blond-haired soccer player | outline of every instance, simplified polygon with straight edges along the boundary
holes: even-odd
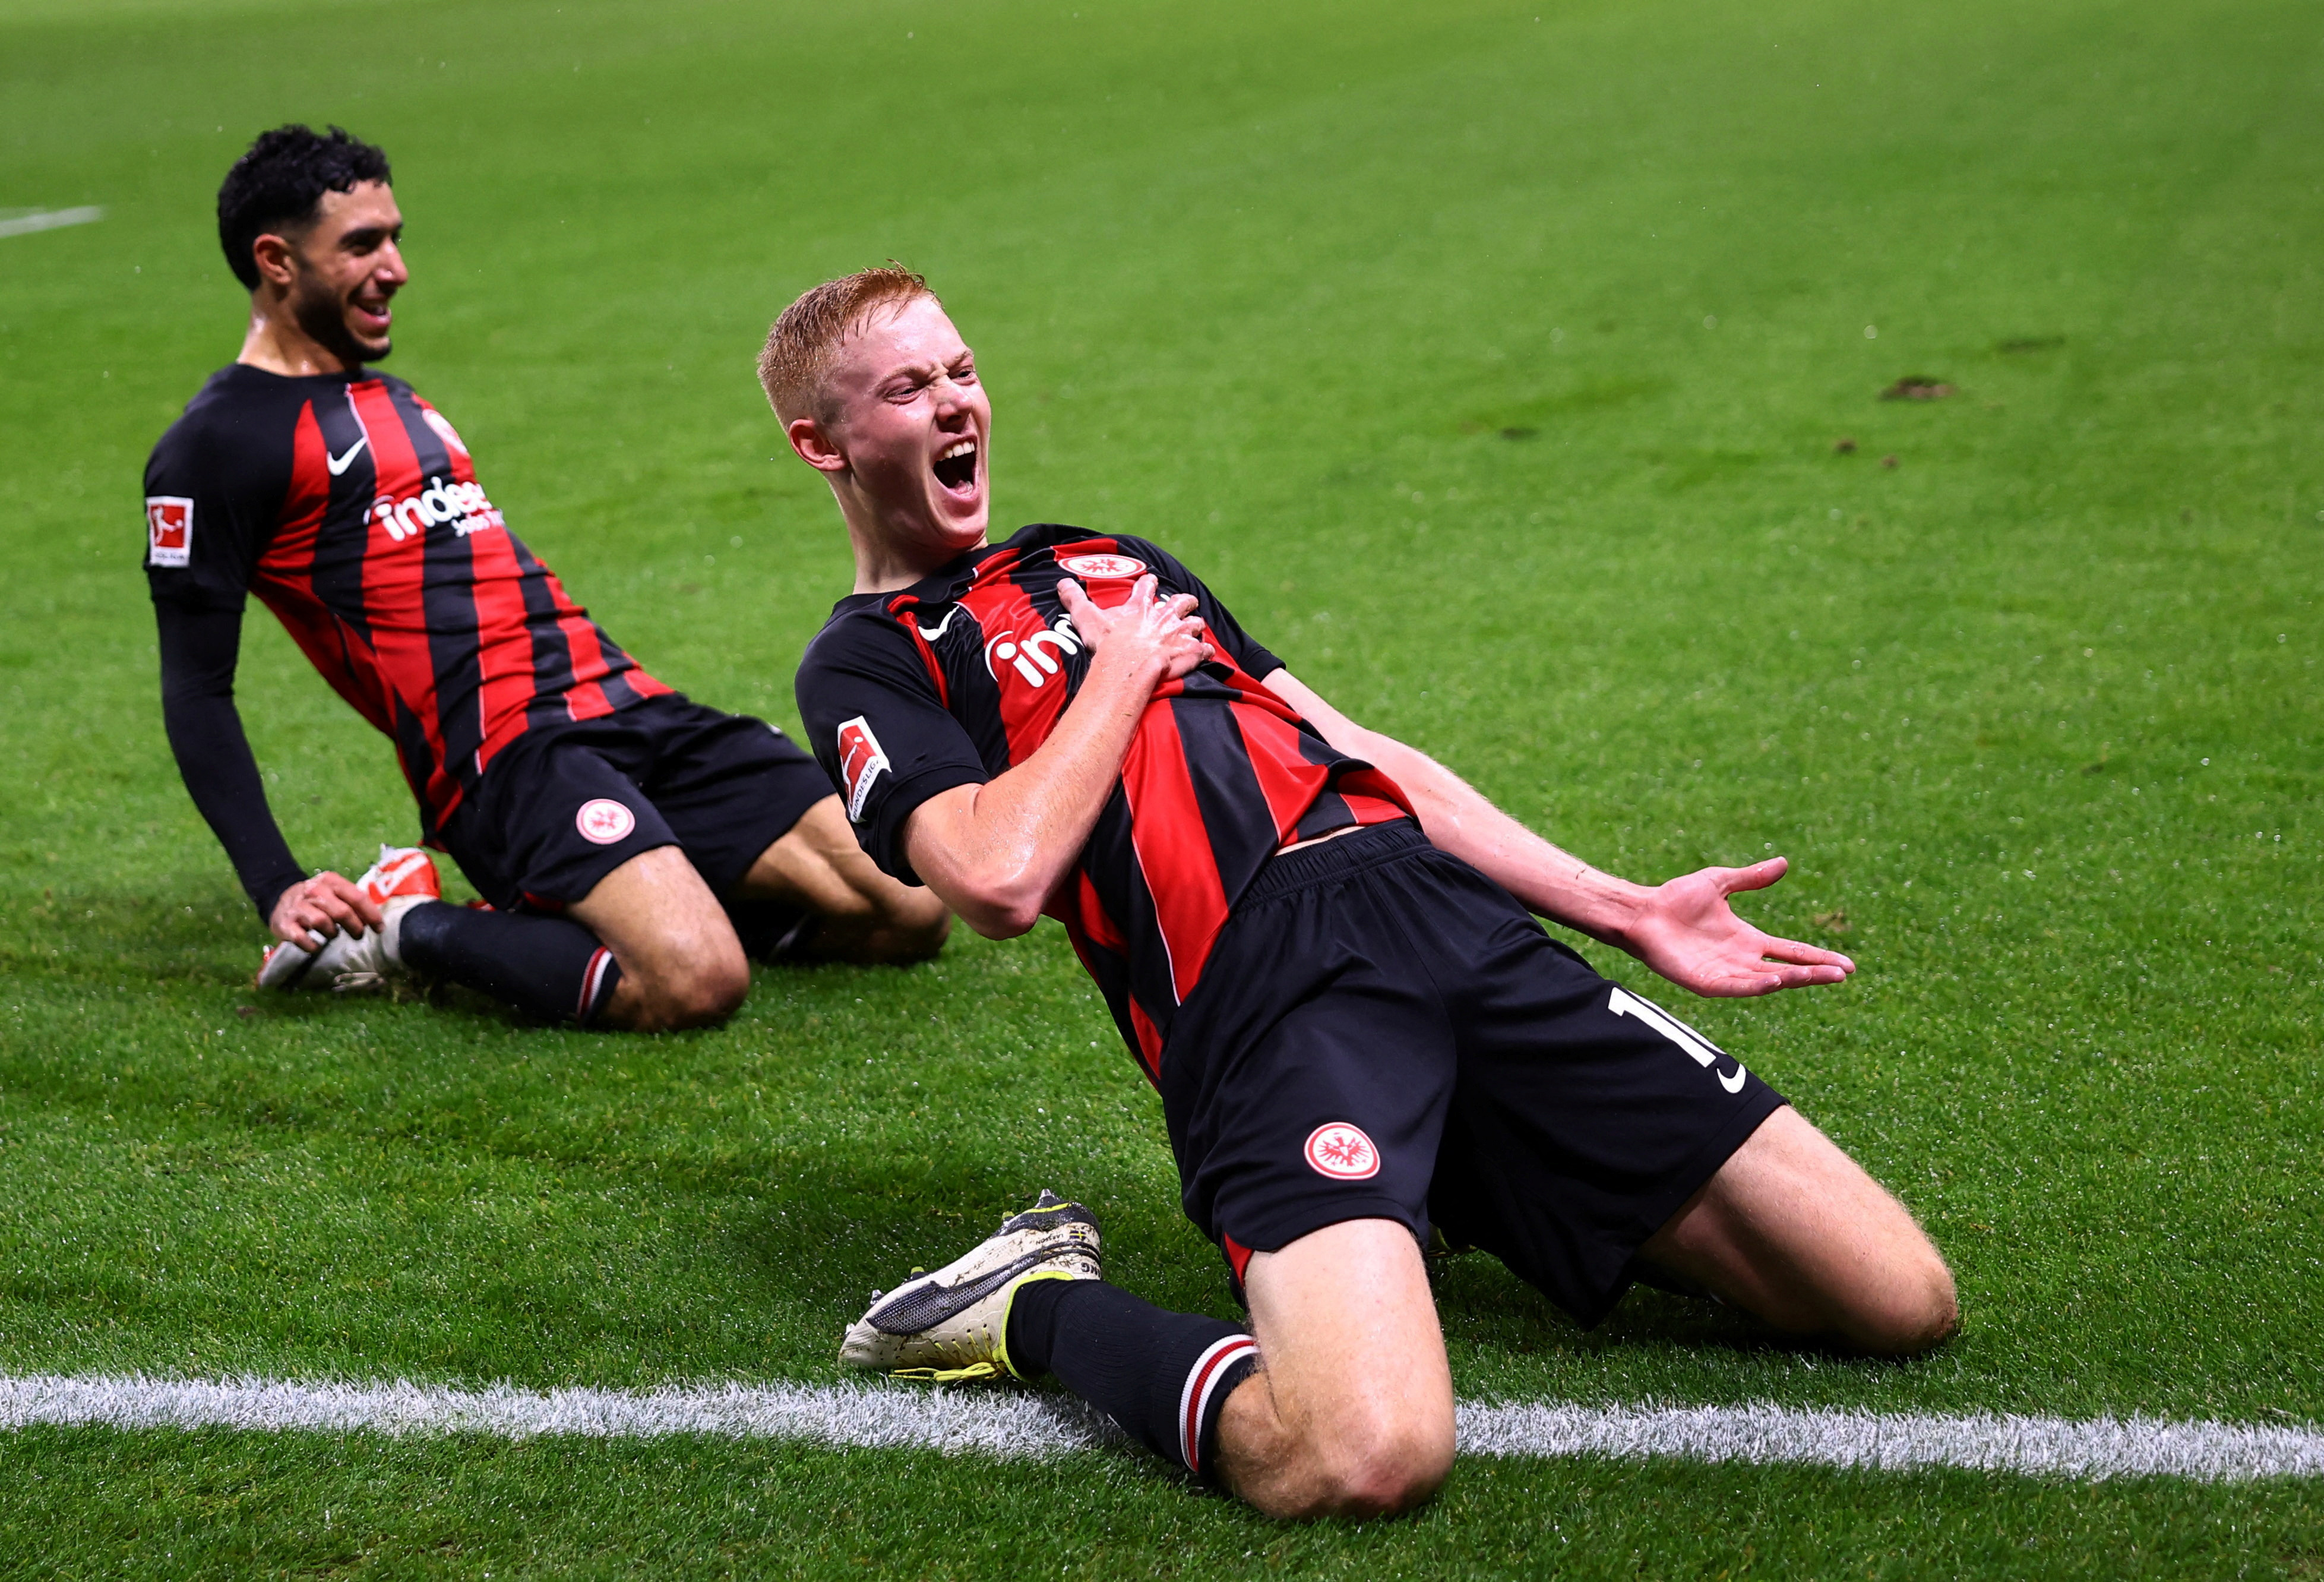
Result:
[[[877,1298],[842,1350],[855,1365],[943,1377],[1052,1373],[1151,1448],[1277,1516],[1395,1512],[1427,1497],[1450,1466],[1454,1396],[1422,1252],[1431,1229],[1491,1252],[1586,1325],[1600,1320],[1635,1278],[1708,1291],[1787,1331],[1896,1355],[1933,1346],[1957,1323],[1950,1273],[1907,1211],[1754,1074],[1667,1012],[1600,976],[1534,921],[1536,911],[1626,950],[1692,993],[1736,996],[1841,981],[1854,967],[1843,956],[1763,934],[1733,913],[1728,897],[1776,882],[1782,858],[1640,886],[1597,871],[1526,829],[1422,753],[1354,724],[1292,675],[1182,562],[1151,541],[1041,523],[991,543],[987,504],[991,409],[969,347],[918,276],[875,269],[807,291],[775,323],[760,369],[794,451],[828,480],[854,551],[856,583],[807,652],[796,682],[802,717],[865,849],[891,875],[928,887],[982,934],[1021,935],[1044,913],[1062,921],[1139,1066],[1159,1090],[1189,1217],[1221,1249],[1248,1303],[1251,1328],[1159,1309],[1100,1279],[1098,1229],[1087,1211],[1047,1196],[964,1259]]]

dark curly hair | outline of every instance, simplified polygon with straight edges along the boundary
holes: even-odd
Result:
[[[258,236],[287,227],[302,227],[318,219],[323,193],[350,190],[363,182],[390,182],[390,165],[384,152],[334,125],[326,137],[303,124],[290,124],[263,133],[230,170],[218,193],[217,213],[220,241],[230,267],[246,289],[256,290],[261,279],[252,250]]]

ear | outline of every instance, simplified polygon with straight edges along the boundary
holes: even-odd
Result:
[[[786,436],[795,452],[810,466],[829,475],[848,471],[849,464],[844,453],[822,423],[814,417],[801,416],[786,424]]]
[[[253,245],[253,260],[263,282],[286,289],[292,284],[296,277],[296,253],[292,243],[280,235],[266,232],[254,239]]]

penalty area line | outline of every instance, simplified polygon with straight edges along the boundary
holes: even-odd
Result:
[[[1019,1391],[903,1388],[881,1384],[687,1386],[633,1392],[577,1388],[536,1391],[502,1385],[469,1390],[407,1382],[364,1383],[240,1378],[208,1381],[127,1376],[0,1375],[0,1431],[45,1426],[413,1435],[472,1433],[514,1439],[550,1436],[620,1439],[691,1434],[1040,1459],[1122,1442],[1110,1422],[1067,1397]],[[1457,1411],[1461,1453],[1498,1457],[1665,1458],[1887,1471],[1955,1468],[2089,1480],[2158,1476],[2211,1483],[2324,1476],[2324,1430],[2145,1417],[2081,1419],[2007,1414],[1949,1415],[1793,1409],[1768,1404],[1696,1407],[1462,1402]]]

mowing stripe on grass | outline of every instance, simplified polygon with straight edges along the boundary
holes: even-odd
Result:
[[[1025,1392],[853,1385],[701,1386],[633,1392],[579,1388],[537,1392],[500,1385],[471,1391],[400,1381],[385,1384],[34,1375],[0,1378],[0,1429],[38,1425],[410,1434],[470,1432],[512,1438],[550,1435],[630,1439],[687,1433],[1037,1458],[1091,1448],[1120,1439],[1109,1424],[1069,1399]],[[2092,1480],[2157,1475],[2208,1482],[2324,1476],[2324,1430],[2204,1421],[1803,1411],[1770,1405],[1677,1407],[1465,1402],[1459,1409],[1459,1442],[1463,1454],[1508,1457],[1591,1456],[1636,1460],[1653,1457],[1885,1470],[1954,1467]]]
[[[85,206],[54,210],[0,210],[0,238],[95,222],[103,219],[106,210],[100,206]]]

